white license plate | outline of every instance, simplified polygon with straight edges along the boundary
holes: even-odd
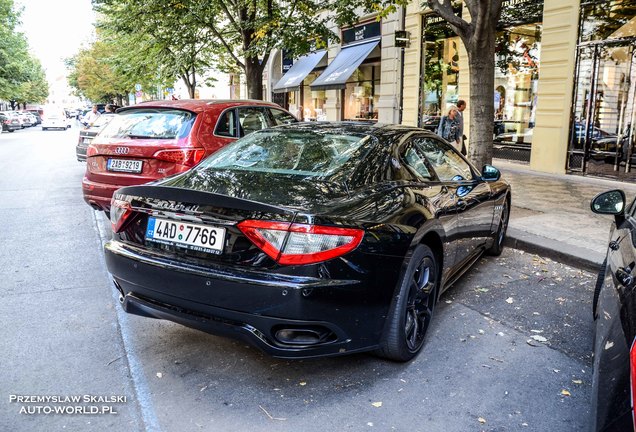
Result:
[[[174,245],[192,250],[218,254],[222,253],[225,236],[225,228],[199,224],[195,224],[150,217],[149,216],[145,239],[169,245]]]
[[[137,173],[141,173],[142,169],[142,161],[138,160],[114,159],[108,159],[107,166],[107,170],[112,171],[126,172]]]

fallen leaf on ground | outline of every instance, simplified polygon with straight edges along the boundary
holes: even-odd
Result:
[[[583,384],[583,381],[581,380],[573,380],[571,381],[575,384]]]
[[[159,373],[156,373],[156,375],[158,378],[162,378],[163,374],[161,372],[157,372]]]
[[[381,407],[382,406],[382,402],[380,401],[378,402],[373,402],[372,405],[377,408]]]
[[[484,424],[486,423],[486,419],[482,418],[484,417],[479,417],[478,419],[479,423]]]
[[[538,335],[533,335],[532,338],[533,339],[539,342],[547,342],[547,339],[545,337]]]
[[[571,394],[568,390],[564,389],[561,391],[561,395],[566,396],[571,396]]]
[[[505,301],[507,302],[505,303],[511,304],[515,301],[514,300],[512,297],[507,298]]]
[[[300,382],[299,384],[300,386],[304,386],[308,383],[304,382]]]

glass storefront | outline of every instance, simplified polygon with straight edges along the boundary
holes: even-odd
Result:
[[[326,99],[326,92],[323,90],[311,90],[310,85],[320,74],[320,72],[311,72],[305,79],[303,83],[303,104],[302,108],[303,114],[303,120],[308,121],[325,121],[326,119],[325,105]]]
[[[632,181],[636,181],[636,142],[632,129],[636,116],[636,0],[617,1],[591,1],[581,3],[574,100],[572,106],[572,122],[570,126],[570,138],[568,164],[568,170]]]
[[[532,141],[535,118],[540,58],[541,32],[541,23],[532,23],[509,27],[497,33],[496,42],[496,55],[494,104],[495,114],[494,136],[495,144],[501,146],[500,149],[507,145],[525,144],[528,149]]]
[[[300,90],[287,93],[288,110],[301,121],[326,121],[325,105],[326,101],[326,92],[323,90],[311,90],[310,85],[320,75],[320,71],[309,73],[302,83]]]
[[[430,129],[435,130],[440,117],[449,105],[456,104],[459,98],[458,91],[458,85],[460,54],[459,47],[461,43],[459,38],[442,19],[434,15],[424,15],[423,20],[424,33],[423,38],[422,80],[421,85],[419,126]],[[455,13],[460,13],[461,9],[457,9]]]
[[[363,64],[355,71],[347,81],[345,85],[343,103],[343,120],[377,120],[378,116],[378,109],[380,77],[380,63],[376,64]]]
[[[536,110],[541,46],[543,1],[529,0],[508,0],[503,2],[501,18],[497,27],[495,61],[495,90],[493,98],[495,113],[493,132],[494,144],[494,156],[524,161],[529,161]],[[448,106],[463,98],[458,89],[460,72],[459,64],[467,62],[461,58],[460,40],[445,22],[435,15],[424,15],[423,20],[423,48],[419,127],[436,130],[440,116],[444,115]],[[455,13],[461,15],[461,4],[457,4]]]

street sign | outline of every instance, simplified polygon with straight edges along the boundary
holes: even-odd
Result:
[[[135,89],[137,92],[141,91],[142,87],[141,84],[137,83],[136,85],[135,83]]]

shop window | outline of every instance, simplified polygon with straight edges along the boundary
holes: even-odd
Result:
[[[531,144],[535,122],[542,27],[541,23],[532,23],[509,27],[497,33],[496,37],[495,78],[495,89],[494,100],[495,118],[494,133],[496,142],[515,144]]]
[[[351,76],[345,85],[343,105],[345,120],[373,120],[377,121],[378,115],[378,110],[377,106],[379,101],[380,69],[380,65],[361,65]]]
[[[581,7],[581,15],[579,37],[579,42],[585,42],[597,40],[620,39],[634,36],[636,25],[636,0],[604,0],[600,1],[583,1]]]
[[[326,120],[325,101],[326,103],[326,92],[323,90],[311,90],[310,86],[320,74],[320,72],[312,72],[305,79],[303,85],[303,94],[302,119],[306,121],[322,121]]]

